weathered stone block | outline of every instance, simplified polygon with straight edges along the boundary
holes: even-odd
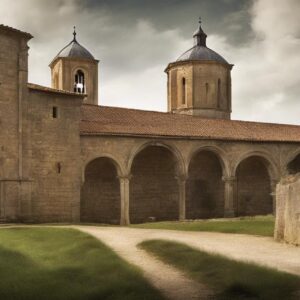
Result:
[[[274,236],[276,240],[282,241],[282,240],[295,245],[300,245],[300,173],[286,177],[280,181],[276,188],[276,219],[275,232]]]

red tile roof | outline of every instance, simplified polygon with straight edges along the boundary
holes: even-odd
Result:
[[[27,85],[29,89],[34,90],[45,92],[55,93],[62,94],[71,95],[81,97],[86,97],[86,94],[81,94],[68,91],[64,90],[60,90],[52,88],[39,85],[31,83],[28,83]]]
[[[195,116],[184,115],[122,108],[91,105],[84,104],[82,108],[81,135],[108,135],[131,136],[149,136],[179,138],[207,139],[245,141],[272,142],[300,142],[300,126],[292,125],[238,121],[215,119],[208,119]]]

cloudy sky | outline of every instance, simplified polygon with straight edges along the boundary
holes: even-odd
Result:
[[[99,61],[99,104],[154,110],[166,111],[166,76],[164,69],[168,63],[176,60],[179,55],[192,46],[192,34],[197,27],[199,15],[203,20],[203,28],[208,35],[207,46],[224,56],[226,60],[235,65],[232,72],[233,82],[233,119],[252,120],[271,122],[300,124],[300,0],[159,0],[30,0],[0,0],[0,22],[31,33],[35,36],[30,42],[30,62],[29,81],[50,86],[50,70],[48,65],[52,59],[72,38],[73,25],[77,25],[78,41],[89,50]]]

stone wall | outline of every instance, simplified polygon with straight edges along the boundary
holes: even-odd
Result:
[[[276,240],[280,241],[284,241],[296,245],[300,245],[300,173],[288,176],[282,179],[276,188],[276,216],[275,233],[274,235]]]
[[[32,155],[31,164],[32,190],[32,221],[43,222],[62,222],[79,221],[81,175],[80,152],[80,136],[79,132],[81,96],[67,95],[36,90],[31,89],[29,94],[30,104],[29,114],[31,133],[31,149]],[[56,117],[53,116],[53,108],[56,107]]]
[[[195,155],[191,161],[190,164],[186,186],[186,219],[194,219],[218,217],[224,217],[224,183],[222,179],[222,167],[218,158],[213,152],[204,151]]]
[[[237,215],[242,216],[260,215],[264,215],[273,213],[273,200],[271,194],[271,183],[267,168],[261,158],[253,156],[247,159],[240,164],[237,170],[237,198],[236,209]]]
[[[81,198],[80,221],[85,222],[93,222],[113,224],[119,224],[120,220],[120,185],[116,168],[111,160],[107,158],[98,158],[89,163],[85,171],[85,181],[81,191]]]
[[[170,151],[162,147],[149,147],[138,154],[134,160],[131,173],[132,177],[130,184],[130,218],[132,223],[137,223],[149,221],[152,216],[156,221],[164,220],[177,220],[179,215],[178,190],[178,184],[176,178],[176,161]]]
[[[28,66],[28,47],[27,43],[31,36],[18,31],[14,31],[4,26],[0,26],[0,221],[6,222],[13,221],[27,221],[30,214],[31,186],[28,171],[28,128],[26,120],[27,104],[27,88]]]

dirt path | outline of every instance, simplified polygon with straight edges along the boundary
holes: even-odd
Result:
[[[110,247],[126,260],[142,269],[147,279],[156,287],[162,291],[167,298],[176,300],[191,299],[212,299],[212,293],[207,287],[187,278],[183,273],[174,268],[159,261],[137,247],[140,242],[151,239],[163,239],[181,242],[196,248],[210,252],[218,253],[237,260],[252,262],[284,271],[295,274],[300,275],[300,248],[285,244],[277,243],[271,238],[237,234],[230,234],[207,232],[189,232],[165,230],[139,229],[120,227],[75,226],[75,227],[98,238]]]
[[[146,278],[158,289],[162,292],[167,299],[177,300],[198,299],[212,299],[213,293],[207,287],[188,278],[180,271],[173,267],[168,265],[153,257],[137,247],[137,246],[144,238],[143,233],[138,230],[134,230],[123,228],[95,227],[88,226],[73,226],[79,229],[94,236],[102,241],[111,248],[119,255],[126,260],[142,269]]]

